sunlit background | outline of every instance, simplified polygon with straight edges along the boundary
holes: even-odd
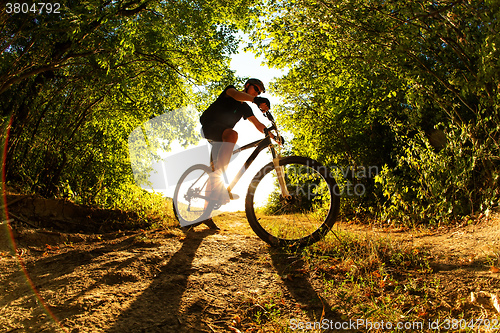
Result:
[[[271,112],[273,105],[280,103],[279,98],[269,93],[269,84],[276,77],[283,75],[283,71],[267,67],[263,62],[263,57],[256,57],[254,53],[244,51],[245,44],[241,44],[239,49],[238,54],[233,55],[231,62],[231,69],[235,71],[235,75],[241,77],[253,77],[261,79],[266,87],[266,93],[260,95],[269,99],[271,103]],[[235,187],[232,192],[239,195],[239,199],[234,200],[220,208],[221,211],[235,211],[244,210],[244,202],[248,186],[251,180],[258,170],[271,161],[270,154],[265,150],[259,154],[258,158],[253,163],[240,180]],[[258,131],[251,122],[241,119],[234,128],[239,135],[237,146],[242,146],[246,144],[263,138],[263,134]],[[230,163],[227,170],[227,178],[230,183],[234,178],[254,149],[250,149],[242,152],[235,156]],[[202,139],[197,145],[184,148],[179,145],[174,143],[171,151],[163,153],[162,155],[168,162],[168,157],[175,155],[192,148],[207,145],[206,140]],[[268,119],[263,116],[262,112],[254,104],[249,103],[256,117],[265,125],[271,125]],[[165,197],[172,197],[176,186],[169,186],[169,188],[162,192]],[[201,128],[201,124],[199,124],[197,130],[199,132]],[[236,86],[239,91],[243,87]]]

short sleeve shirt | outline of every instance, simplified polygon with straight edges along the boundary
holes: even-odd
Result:
[[[212,122],[216,122],[228,128],[233,128],[241,118],[246,119],[254,115],[252,109],[247,103],[238,101],[226,94],[227,90],[231,88],[236,88],[232,85],[229,85],[218,97],[203,113],[200,118],[200,121],[202,125],[208,124]]]

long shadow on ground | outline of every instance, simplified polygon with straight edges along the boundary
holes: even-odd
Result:
[[[79,313],[82,309],[75,301],[85,293],[91,293],[102,284],[104,277],[99,278],[102,274],[92,276],[85,279],[79,279],[75,274],[80,268],[100,259],[110,253],[123,251],[134,245],[134,235],[120,240],[113,244],[102,245],[89,250],[79,249],[71,250],[46,257],[40,257],[35,260],[17,262],[26,269],[24,270],[20,267],[8,276],[4,281],[10,281],[9,293],[8,297],[0,297],[0,308],[4,308],[12,304],[17,304],[27,312],[31,313],[30,317],[21,323],[26,329],[34,325],[42,326],[44,322],[50,322],[50,316],[38,317],[43,314],[43,307],[37,306],[35,295],[39,295],[50,308],[50,312],[54,314],[56,318],[62,318],[70,313]],[[104,272],[108,269],[118,270],[137,260],[140,255],[136,254],[123,261],[98,265],[99,273]],[[57,293],[60,297],[61,302],[53,301],[48,305],[46,297],[54,293]],[[78,285],[75,289],[81,288],[79,292],[65,295],[66,286]],[[96,282],[91,278],[97,277]]]
[[[179,312],[179,308],[182,297],[188,286],[188,280],[192,265],[193,260],[199,247],[202,242],[204,237],[210,235],[210,232],[194,233],[184,239],[181,247],[170,259],[167,264],[160,268],[160,271],[151,284],[133,303],[130,307],[120,314],[115,323],[107,332],[180,332],[187,328],[183,327]]]
[[[151,284],[133,303],[129,308],[120,314],[115,323],[107,332],[178,332],[183,329],[181,320],[179,316],[179,307],[182,297],[188,286],[188,280],[193,260],[199,247],[203,240],[204,236],[210,235],[210,233],[198,233],[185,238],[182,242],[181,248],[175,253],[171,257],[167,264],[160,268],[160,271]]]
[[[277,271],[282,280],[283,284],[287,289],[291,297],[307,311],[309,318],[312,322],[317,322],[323,319],[334,320],[340,318],[340,315],[332,311],[331,307],[325,299],[321,297],[311,284],[308,278],[308,274],[304,266],[304,262],[300,256],[296,256],[276,249],[270,249],[270,253],[273,265]]]

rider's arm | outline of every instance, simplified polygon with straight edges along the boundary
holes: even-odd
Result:
[[[261,133],[264,133],[264,129],[267,127],[259,121],[255,116],[251,116],[247,118]],[[269,132],[271,133],[269,133],[272,139],[273,139],[276,137],[272,134],[274,133]]]
[[[236,90],[235,88],[229,88],[228,90],[227,88],[226,94],[236,100],[241,102],[246,101],[253,102],[254,96],[244,92]]]
[[[226,90],[226,95],[227,95],[238,101],[242,102],[246,101],[253,102],[255,97],[247,93],[240,91],[239,91],[234,88],[230,88]],[[269,106],[264,103],[260,103],[262,104],[258,105],[259,109],[264,112],[269,110]]]
[[[267,127],[259,121],[255,116],[251,116],[247,118],[261,133],[264,133],[264,129]]]

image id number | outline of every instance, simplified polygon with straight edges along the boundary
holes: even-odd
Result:
[[[28,14],[26,13],[43,14],[59,14],[61,5],[58,3],[35,3],[31,4],[25,3],[6,3],[6,13],[10,14],[12,13],[17,14],[21,13]]]

